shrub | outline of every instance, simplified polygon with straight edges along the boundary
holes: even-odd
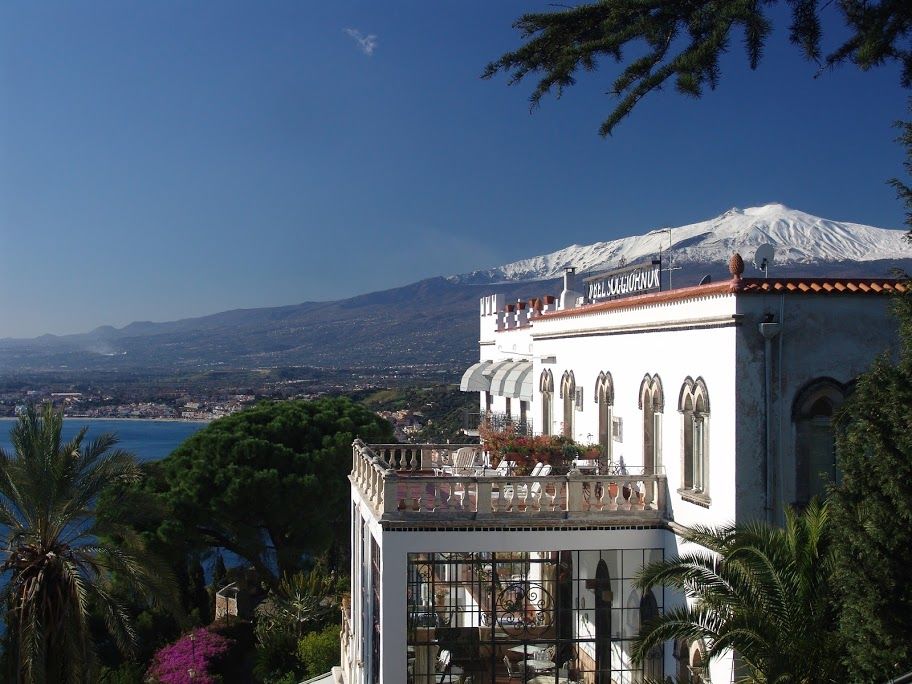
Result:
[[[317,676],[326,672],[339,663],[340,657],[340,640],[339,633],[341,628],[337,625],[328,625],[322,630],[309,633],[299,640],[297,647],[297,656],[299,660],[306,668],[306,676],[311,677]]]
[[[225,637],[201,628],[195,630],[184,636],[176,642],[161,649],[154,657],[149,673],[154,680],[160,684],[186,684],[191,681],[191,673],[193,684],[214,684],[217,680],[213,675],[212,669],[225,655],[230,649],[233,642]]]

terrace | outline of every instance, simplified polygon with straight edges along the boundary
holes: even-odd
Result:
[[[484,454],[480,464],[463,467],[453,466],[456,453],[462,446],[483,452],[480,445],[428,444],[418,445],[386,444],[368,445],[357,439],[353,444],[352,482],[381,522],[446,522],[450,524],[505,523],[512,524],[535,523],[546,524],[558,521],[626,525],[654,524],[666,517],[666,479],[664,473],[613,464],[585,466],[581,464],[560,468],[546,475],[517,475],[504,468],[498,470],[488,454]]]

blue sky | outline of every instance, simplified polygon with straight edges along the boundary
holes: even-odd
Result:
[[[885,179],[901,173],[902,153],[890,123],[905,115],[906,97],[893,66],[862,74],[850,66],[812,78],[816,67],[801,60],[779,25],[758,72],[750,72],[739,44],[727,56],[720,88],[697,101],[666,91],[650,97],[605,141],[596,134],[613,101],[605,94],[616,68],[609,63],[530,115],[527,100],[534,83],[507,88],[504,79],[479,80],[485,64],[520,43],[510,23],[525,10],[547,8],[548,2],[237,2],[93,0],[85,3],[11,1],[0,5],[0,337],[86,331],[98,325],[181,318],[229,309],[332,299],[498,264],[558,249],[709,218],[727,209],[776,201],[829,218],[900,228],[904,215]]]

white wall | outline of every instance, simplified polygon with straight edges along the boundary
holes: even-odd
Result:
[[[574,438],[581,442],[595,442],[598,438],[598,406],[595,401],[595,387],[599,372],[611,372],[614,386],[613,416],[623,421],[623,442],[613,442],[614,461],[633,466],[643,466],[643,413],[639,406],[639,391],[645,374],[660,376],[666,401],[662,419],[662,461],[669,482],[669,506],[675,520],[684,524],[706,523],[733,518],[736,510],[734,461],[735,435],[735,342],[737,331],[733,317],[736,299],[730,295],[718,295],[695,300],[657,304],[646,307],[551,319],[536,319],[531,331],[534,345],[533,378],[535,397],[531,409],[539,433],[541,413],[538,379],[544,369],[551,369],[555,384],[552,433],[559,434],[563,419],[563,403],[560,397],[560,384],[564,371],[572,371],[584,394],[584,411],[574,411]],[[682,499],[676,490],[683,485],[682,416],[678,410],[678,397],[687,376],[702,377],[707,385],[711,408],[708,424],[709,446],[709,509]],[[556,363],[543,364],[541,358],[555,356]]]
[[[757,326],[768,316],[781,323],[780,334],[771,343],[772,382],[771,445],[775,476],[772,502],[776,521],[783,520],[783,505],[792,503],[795,497],[795,425],[792,419],[793,404],[800,391],[815,379],[831,378],[843,384],[850,383],[869,367],[872,360],[896,342],[896,325],[888,313],[889,296],[834,295],[743,296],[738,299],[738,311],[744,318],[738,337],[737,366],[738,385],[737,392],[738,520],[765,518],[762,505],[747,494],[763,488],[765,420],[764,399],[764,343]]]

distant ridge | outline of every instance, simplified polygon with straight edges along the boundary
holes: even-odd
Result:
[[[566,266],[575,266],[580,273],[595,272],[649,258],[668,249],[670,229],[674,286],[694,285],[708,274],[714,279],[728,278],[727,261],[738,250],[749,264],[758,245],[771,242],[777,250],[772,275],[888,277],[895,268],[912,271],[912,245],[904,237],[904,232],[824,219],[774,203],[758,207],[730,210],[711,220],[585,246],[573,245],[552,253],[472,273],[426,279],[409,285],[337,301],[227,311],[206,316],[162,323],[134,322],[120,329],[105,325],[83,334],[0,340],[0,374],[65,368],[83,373],[275,367],[301,365],[329,368],[412,367],[431,373],[454,373],[477,358],[478,298],[494,290],[502,291],[508,300],[558,292],[557,280]]]

